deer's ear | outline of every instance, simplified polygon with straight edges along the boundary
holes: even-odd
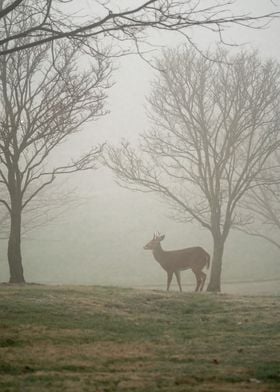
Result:
[[[161,235],[159,238],[160,242],[161,241],[165,238],[165,235]]]

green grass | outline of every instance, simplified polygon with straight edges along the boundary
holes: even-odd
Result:
[[[197,294],[125,289],[106,287],[86,287],[16,286],[2,285],[0,289],[0,391],[69,391],[110,392],[117,391],[154,392],[158,391],[173,392],[189,391],[198,392],[246,391],[263,392],[280,390],[280,324],[279,297],[249,297],[203,294]]]

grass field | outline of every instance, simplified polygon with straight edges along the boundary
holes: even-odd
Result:
[[[275,296],[260,297],[198,294],[126,289],[103,287],[59,287],[27,285],[23,287],[0,285],[0,391],[78,391],[100,392],[121,391],[153,392],[158,391],[172,392],[191,391],[198,392],[245,391],[260,392],[280,390],[280,320],[279,297]]]

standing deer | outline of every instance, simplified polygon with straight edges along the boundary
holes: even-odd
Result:
[[[195,275],[197,283],[195,291],[202,291],[203,289],[206,278],[206,274],[202,270],[205,266],[209,269],[210,259],[209,255],[202,247],[193,247],[184,249],[168,251],[163,250],[160,243],[165,237],[165,235],[160,235],[159,233],[155,233],[152,240],[147,243],[144,247],[145,250],[152,250],[154,258],[158,261],[161,266],[167,273],[167,290],[168,292],[174,272],[176,277],[180,291],[182,292],[182,289],[180,275],[180,271],[188,269],[191,269]]]

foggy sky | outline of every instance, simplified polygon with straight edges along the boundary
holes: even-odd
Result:
[[[166,239],[162,244],[164,249],[169,249],[199,245],[205,247],[211,254],[211,238],[208,232],[200,229],[197,224],[180,224],[168,218],[168,208],[154,195],[133,192],[117,187],[109,170],[101,169],[75,175],[68,179],[67,185],[74,193],[78,200],[77,205],[55,221],[28,234],[23,241],[23,262],[26,280],[34,282],[75,283],[136,286],[147,285],[154,287],[158,284],[165,286],[165,273],[154,260],[151,253],[143,250],[143,246],[151,239],[154,231],[159,231],[166,234]],[[107,103],[110,114],[96,122],[86,125],[85,130],[63,146],[65,154],[75,155],[83,152],[90,146],[105,141],[117,143],[124,137],[135,142],[138,134],[148,129],[149,124],[145,114],[145,97],[149,95],[151,81],[155,73],[151,67],[137,56],[129,56],[117,61],[117,69],[113,75],[114,85],[111,89]],[[235,280],[268,279],[280,275],[280,253],[266,242],[250,238],[244,234],[232,233],[227,241],[223,266],[223,280],[228,281]],[[280,61],[280,21],[275,21],[264,30],[250,30],[239,27],[232,27],[223,34],[226,42],[243,44],[244,48],[257,48],[264,57],[272,56]],[[240,0],[236,2],[235,9],[241,12],[249,10],[260,14],[276,10],[270,0]],[[193,39],[200,48],[207,48],[214,45],[213,36],[202,29],[193,29],[191,34]],[[172,35],[154,33],[153,41],[164,46],[177,45],[183,39]],[[8,280],[8,269],[6,257],[6,242],[1,240],[0,259],[0,281]],[[195,280],[191,272],[186,271],[182,276],[183,283],[191,283]]]

